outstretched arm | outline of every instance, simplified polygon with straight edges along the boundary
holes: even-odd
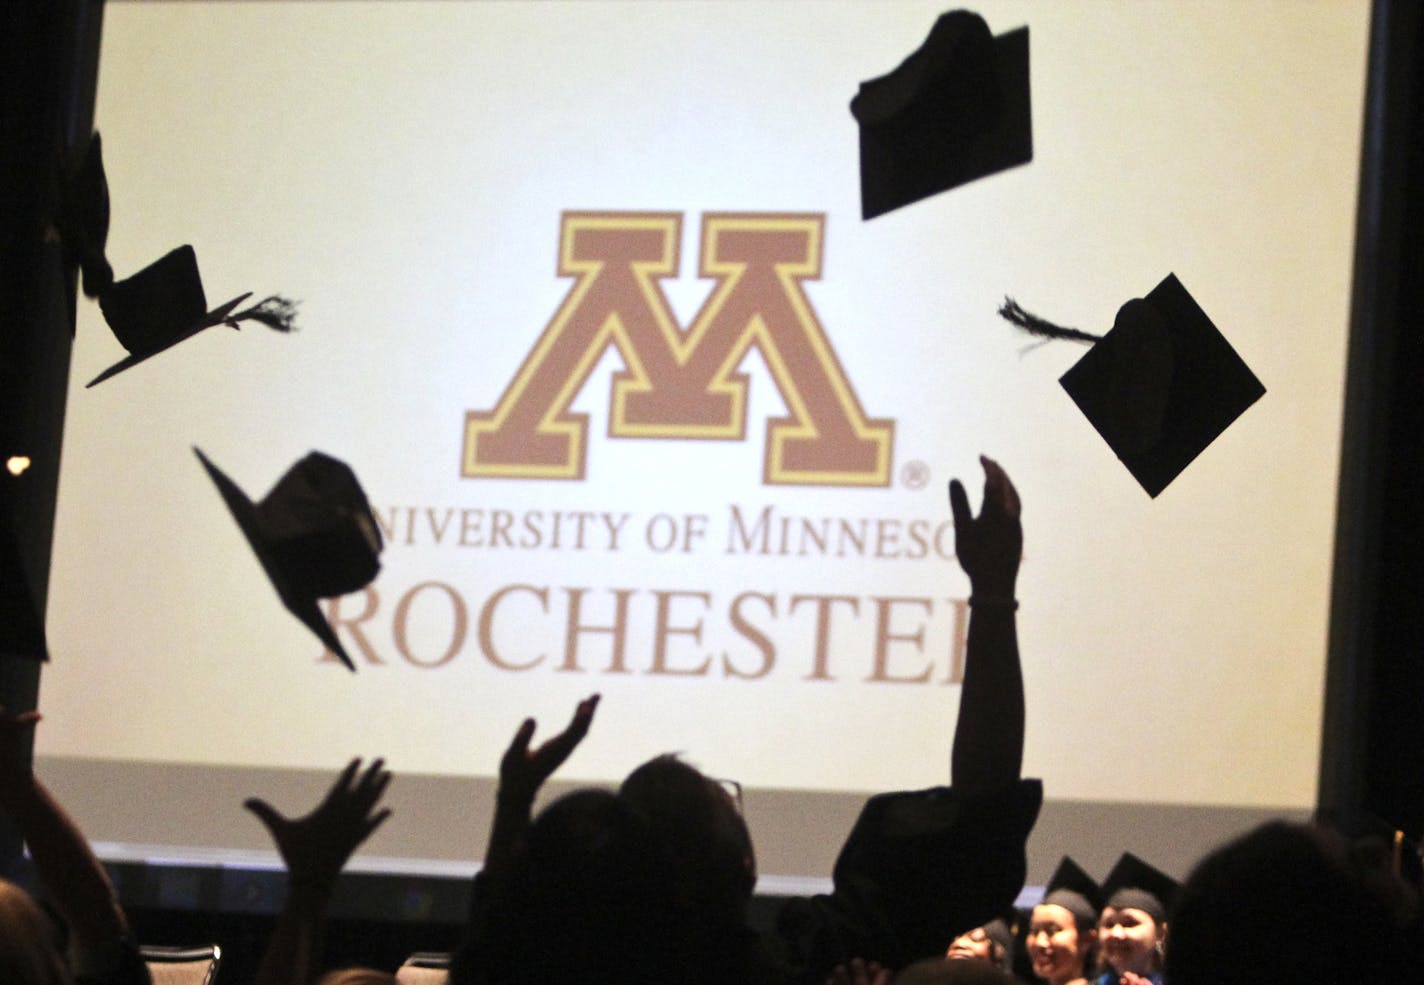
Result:
[[[586,735],[599,701],[596,693],[580,702],[566,728],[534,749],[529,748],[537,725],[531,717],[521,723],[501,760],[495,812],[482,869],[476,876],[470,899],[470,913],[463,940],[453,953],[449,976],[451,985],[471,985],[482,980],[481,961],[486,942],[490,902],[495,886],[503,879],[518,852],[530,824],[533,803],[541,787],[568,758]]]
[[[42,716],[34,710],[13,716],[0,706],[0,809],[12,818],[28,846],[37,871],[69,927],[74,940],[83,952],[100,952],[128,934],[128,925],[106,872],[75,823],[31,771],[25,741]]]
[[[951,761],[952,784],[968,796],[997,793],[1020,778],[1024,735],[1024,697],[1016,631],[1015,587],[1023,543],[1018,494],[1003,469],[991,459],[980,456],[986,479],[980,515],[972,515],[963,484],[954,479],[949,490],[956,535],[956,553],[971,585],[966,661]]]
[[[529,747],[537,725],[532,718],[522,722],[501,760],[499,785],[496,797],[496,808],[483,867],[489,879],[497,879],[507,867],[522,840],[530,822],[533,803],[543,784],[572,753],[588,732],[600,696],[595,694],[578,703],[568,727],[533,750]]]
[[[376,759],[363,772],[360,758],[350,761],[320,804],[310,814],[296,820],[284,817],[265,801],[253,797],[243,804],[267,827],[288,871],[287,896],[253,985],[303,985],[313,980],[317,971],[326,908],[340,872],[356,848],[390,816],[390,809],[375,809],[391,779],[382,759]]]

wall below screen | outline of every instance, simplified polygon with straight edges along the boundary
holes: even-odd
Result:
[[[107,860],[124,864],[158,863],[192,869],[271,871],[279,864],[262,826],[240,806],[248,796],[261,796],[284,813],[302,814],[317,802],[332,778],[327,772],[252,768],[218,768],[40,757],[35,768]],[[1042,886],[1063,854],[1072,854],[1092,875],[1104,876],[1122,851],[1132,851],[1179,878],[1209,849],[1271,818],[1304,819],[1301,809],[1100,802],[1052,799],[1050,791],[1028,845],[1028,885]],[[495,785],[489,778],[401,775],[392,783],[385,800],[395,813],[348,867],[355,874],[393,879],[390,901],[362,905],[360,916],[401,919],[400,880],[415,877],[466,881],[484,853]],[[757,851],[761,893],[795,895],[824,891],[841,844],[852,828],[866,794],[754,789],[744,790],[745,811]],[[183,891],[182,908],[225,909],[266,885],[261,879],[238,892],[220,880]],[[123,831],[146,831],[145,844],[124,841]],[[550,783],[547,795],[555,796],[577,785]],[[153,803],[169,804],[161,814],[152,814]],[[191,839],[195,829],[204,835],[200,843]]]

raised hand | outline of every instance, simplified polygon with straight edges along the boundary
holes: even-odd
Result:
[[[499,785],[483,870],[491,879],[498,879],[506,872],[529,825],[533,802],[540,788],[577,747],[589,730],[600,696],[595,694],[578,703],[567,728],[534,749],[529,748],[537,725],[532,718],[521,723],[501,760]]]
[[[1017,640],[1015,587],[1023,545],[1020,498],[1004,470],[994,460],[981,456],[986,479],[980,515],[973,517],[963,485],[952,480],[949,492],[956,533],[956,554],[972,585],[969,601],[972,611],[967,632],[963,682],[951,759],[951,782],[966,796],[988,795],[1008,788],[1020,778],[1024,730],[1024,695]]]
[[[600,696],[595,694],[579,702],[566,729],[531,751],[530,744],[536,729],[536,722],[531,718],[521,723],[501,760],[500,769],[500,797],[530,804],[544,783],[570,755],[588,733]]]
[[[391,814],[390,809],[375,809],[391,779],[382,759],[376,759],[362,772],[362,759],[356,758],[347,765],[320,804],[306,816],[296,819],[285,818],[264,800],[252,798],[243,803],[268,829],[287,869],[291,889],[328,893],[351,855]]]
[[[980,460],[985,472],[983,503],[978,518],[972,515],[964,487],[957,479],[950,482],[949,495],[956,533],[956,554],[976,594],[1009,600],[1013,597],[1023,541],[1018,494],[1004,470],[992,459],[981,455]]]

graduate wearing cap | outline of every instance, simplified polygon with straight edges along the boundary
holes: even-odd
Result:
[[[1124,853],[1104,882],[1104,895],[1108,898],[1097,925],[1102,968],[1097,985],[1162,985],[1161,971],[1167,930],[1167,913],[1177,888],[1175,881],[1131,853]]]
[[[1076,985],[1087,982],[1095,952],[1098,915],[1102,903],[1098,884],[1069,857],[1065,856],[1049,880],[1044,898],[1032,911],[1026,944],[1035,977],[1052,985]]]
[[[980,960],[991,964],[1007,973],[1012,973],[1014,934],[1011,920],[1005,917],[998,917],[985,924],[957,936],[951,943],[946,953],[946,958],[952,960]]]

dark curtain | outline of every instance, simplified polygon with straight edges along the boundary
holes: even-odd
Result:
[[[1401,829],[1417,842],[1424,833],[1424,573],[1424,543],[1420,519],[1424,509],[1424,356],[1419,317],[1424,280],[1421,234],[1424,229],[1424,122],[1420,95],[1424,7],[1413,0],[1375,0],[1365,114],[1338,508],[1330,643],[1319,790],[1320,808],[1356,828]]]

